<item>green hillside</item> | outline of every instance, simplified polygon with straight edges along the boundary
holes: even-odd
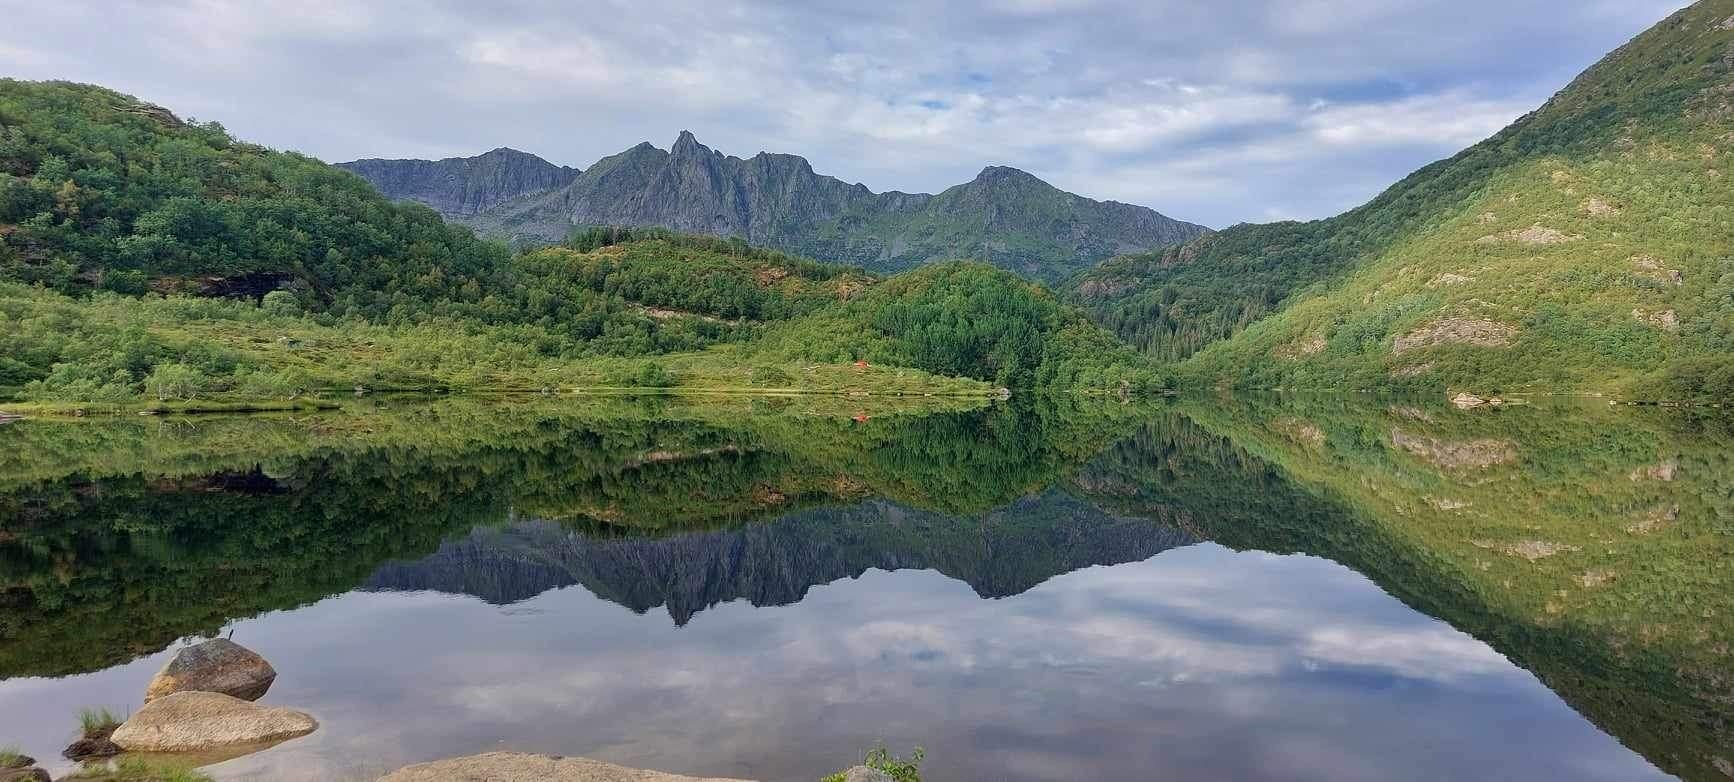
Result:
[[[1106,388],[1160,383],[1148,365],[1045,291],[998,270],[963,265],[891,280],[722,239],[680,235],[658,229],[583,230],[560,246],[519,254],[446,224],[424,206],[393,204],[354,175],[312,159],[235,141],[216,124],[190,124],[161,108],[96,86],[4,80],[0,82],[0,332],[0,398],[63,403],[282,399],[341,388],[532,390],[565,386],[983,393],[986,381],[1017,387],[1090,383]]]
[[[1320,222],[1238,226],[1165,253],[1116,259],[1069,282],[1068,292],[1100,322],[1154,357],[1189,360],[1185,373],[1195,381],[1257,387],[1446,387],[1490,391],[1531,390],[1664,391],[1673,396],[1734,395],[1734,375],[1725,359],[1734,338],[1734,195],[1726,175],[1734,137],[1734,0],[1704,0],[1676,14],[1604,59],[1539,109],[1480,145],[1418,171],[1358,210]]]

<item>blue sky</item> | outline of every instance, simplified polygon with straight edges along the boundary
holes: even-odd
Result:
[[[0,75],[97,82],[226,126],[242,138],[338,161],[362,157],[445,157],[510,146],[578,167],[647,139],[666,148],[683,128],[714,148],[743,157],[764,150],[805,155],[819,171],[880,190],[933,191],[970,179],[986,164],[1021,167],[1075,193],[1136,203],[1217,227],[1235,222],[1326,216],[1361,203],[1408,172],[1485,137],[1540,103],[1594,60],[1686,3],[1676,0],[994,0],[966,4],[925,0],[720,2],[507,0],[487,3],[306,0],[0,1]]]

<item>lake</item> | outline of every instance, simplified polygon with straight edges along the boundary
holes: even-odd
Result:
[[[359,401],[346,411],[300,416],[25,420],[0,429],[0,741],[46,761],[74,738],[80,708],[138,709],[149,677],[184,643],[227,636],[269,658],[280,676],[262,702],[307,710],[322,722],[317,733],[205,768],[218,779],[366,780],[407,763],[500,749],[579,755],[674,772],[809,782],[850,764],[878,741],[900,753],[922,746],[927,780],[1223,779],[1715,779],[1734,774],[1734,423],[1712,414],[1557,401],[1471,412],[1413,400],[1266,397],[1137,404],[1023,398],[974,409],[881,399]]]

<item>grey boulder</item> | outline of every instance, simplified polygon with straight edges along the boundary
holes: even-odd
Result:
[[[187,691],[217,692],[246,700],[255,700],[263,696],[274,681],[277,672],[264,658],[240,645],[226,639],[214,639],[181,649],[153,678],[147,687],[145,698],[146,703],[176,692]]]

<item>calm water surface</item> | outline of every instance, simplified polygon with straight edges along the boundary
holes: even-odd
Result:
[[[559,411],[518,411],[506,423],[461,410],[387,411],[358,435],[328,423],[210,420],[168,430],[145,425],[27,422],[0,436],[58,456],[6,461],[5,621],[0,657],[0,739],[42,759],[59,755],[83,706],[136,709],[146,682],[180,644],[221,633],[265,655],[280,673],[264,702],[308,710],[322,722],[314,735],[207,768],[220,779],[368,779],[409,762],[498,749],[577,754],[677,772],[807,781],[843,766],[876,741],[928,750],[928,780],[1213,779],[1329,780],[1714,778],[1729,735],[1717,712],[1727,657],[1726,616],[1679,633],[1663,612],[1719,609],[1728,549],[1725,433],[1712,425],[1626,420],[1625,440],[1610,440],[1603,417],[1576,421],[1584,447],[1559,434],[1560,419],[1464,419],[1451,410],[1328,407],[1144,412],[1010,409],[867,420],[762,410],[735,416],[659,408],[574,417]],[[1514,492],[1533,500],[1519,520],[1472,509]],[[1659,579],[1685,608],[1637,605]],[[1525,539],[1559,548],[1540,559]],[[1657,509],[1657,528],[1633,533]],[[1582,470],[1609,478],[1586,487]]]

